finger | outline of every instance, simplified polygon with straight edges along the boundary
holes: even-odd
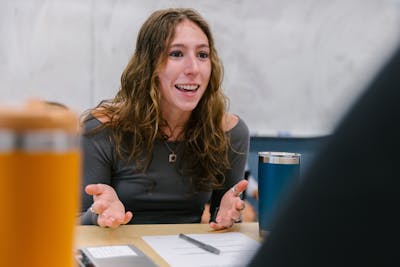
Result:
[[[107,205],[100,200],[99,200],[97,201],[96,201],[91,205],[90,210],[95,213],[98,214],[102,214],[108,207],[108,205]]]
[[[245,207],[245,202],[242,200],[240,200],[236,202],[235,205],[235,209],[239,211],[243,210]]]
[[[210,222],[209,225],[212,229],[216,230],[220,230],[220,228],[218,224],[214,222]]]
[[[226,212],[224,216],[221,216],[219,221],[216,222],[216,223],[224,228],[230,228],[233,224],[236,219],[240,217],[240,213],[237,211],[233,209],[232,209],[227,212]]]
[[[121,213],[117,213],[113,216],[112,217],[120,224],[125,224],[128,223],[124,221],[126,221],[127,214],[128,212],[125,213],[125,212]]]
[[[216,223],[230,227],[232,219],[233,220],[235,220],[236,217],[240,216],[240,212],[238,208],[236,207],[239,205],[235,204],[231,206],[233,207],[232,208],[223,213],[219,212],[218,213],[216,219],[215,218]],[[239,202],[243,202],[241,199]],[[239,215],[235,214],[238,213]],[[240,205],[241,207],[241,204]]]
[[[229,228],[225,226],[218,223],[212,222],[210,222],[209,225],[212,229],[217,230],[221,230]]]
[[[100,227],[105,228],[106,226],[104,222],[103,224],[103,220],[99,219],[98,218],[98,222],[97,222]]]
[[[221,230],[222,229],[227,229],[233,226],[234,222],[230,217],[228,218],[227,216],[221,223],[217,223]]]
[[[106,218],[105,221],[107,227],[112,228],[117,228],[120,224],[117,219],[111,216],[110,216]]]
[[[126,211],[125,217],[121,224],[127,224],[133,217],[133,216],[132,212],[128,211],[127,213]]]
[[[105,212],[106,213],[102,213],[104,214],[99,215],[98,224],[103,227],[116,228],[122,224],[115,218],[116,217],[110,215]]]
[[[98,217],[97,222],[100,227],[107,227],[106,221],[106,217],[105,216],[100,214]]]
[[[121,225],[119,224],[124,224],[126,213],[123,211],[119,211],[113,210],[107,209],[109,210],[104,211],[103,215],[105,216],[108,228],[109,227],[111,227],[116,224]]]
[[[85,187],[85,192],[90,195],[98,195],[104,192],[105,188],[103,184],[90,184]]]
[[[248,185],[248,181],[244,180],[241,180],[241,181],[237,183],[234,187],[235,187],[236,195],[237,196],[238,196],[246,190]]]
[[[121,225],[127,224],[133,217],[133,216],[132,212],[129,211],[125,213],[125,214],[122,218],[118,219],[113,217],[109,217],[106,221],[107,226],[111,228],[116,228],[120,226]]]
[[[240,212],[236,210],[232,210],[230,213],[230,219],[234,222],[236,222],[241,219],[241,214]]]
[[[113,218],[110,218],[110,224],[109,228],[113,228],[113,229],[118,227],[122,224],[121,223]]]

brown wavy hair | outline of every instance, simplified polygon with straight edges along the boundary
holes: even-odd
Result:
[[[228,158],[229,138],[222,126],[222,121],[227,108],[227,99],[222,91],[223,67],[216,50],[213,37],[208,24],[199,13],[192,9],[176,8],[159,10],[151,14],[142,26],[138,34],[135,51],[121,77],[121,87],[114,99],[102,102],[91,112],[101,116],[105,116],[109,119],[101,127],[109,127],[111,131],[111,137],[119,156],[128,160],[135,160],[139,170],[145,172],[152,158],[153,145],[155,141],[165,139],[160,128],[168,124],[162,117],[160,109],[160,93],[158,87],[158,71],[165,65],[168,55],[167,51],[173,39],[176,26],[184,20],[190,20],[200,27],[207,37],[210,49],[211,71],[210,80],[203,96],[194,110],[184,128],[183,136],[184,148],[184,161],[178,159],[180,173],[192,181],[196,190],[207,191],[221,187],[225,180],[224,172],[230,168]],[[128,146],[125,141],[127,137],[129,139]]]

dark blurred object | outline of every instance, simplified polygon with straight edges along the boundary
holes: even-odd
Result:
[[[400,98],[400,49],[388,64],[375,79],[338,127],[333,137],[317,156],[305,176],[303,181],[295,191],[278,218],[265,242],[249,266],[361,266],[365,265],[380,266],[400,266],[398,250],[400,220],[398,214],[400,199],[400,140],[400,113],[398,109]]]

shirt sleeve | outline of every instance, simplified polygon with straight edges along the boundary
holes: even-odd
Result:
[[[216,211],[217,207],[219,207],[221,199],[225,192],[241,180],[244,179],[245,168],[249,151],[249,140],[250,140],[248,127],[242,119],[239,119],[239,121],[235,127],[230,131],[228,133],[230,140],[231,146],[228,153],[228,156],[231,169],[226,172],[225,177],[225,184],[223,189],[213,191],[210,203],[210,208],[211,220],[214,221],[216,216]]]
[[[88,210],[93,202],[93,197],[87,194],[84,189],[87,185],[101,183],[110,185],[112,172],[113,152],[112,145],[110,141],[109,132],[107,128],[94,133],[89,132],[102,124],[97,119],[93,118],[85,122],[84,127],[84,131],[81,137],[81,148],[83,163],[81,189],[81,211],[80,218],[81,224],[97,224],[97,216]]]

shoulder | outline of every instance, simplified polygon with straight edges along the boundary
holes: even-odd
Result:
[[[234,144],[243,144],[248,143],[250,137],[249,136],[249,130],[246,124],[243,119],[242,120],[239,116],[232,114],[228,113],[224,115],[224,119],[223,128],[225,131],[230,137],[231,142]]]
[[[229,113],[225,113],[223,120],[222,126],[224,131],[233,134],[231,133],[239,132],[248,135],[249,131],[247,126],[245,122],[239,116]]]
[[[86,111],[83,117],[82,123],[86,129],[89,126],[98,126],[102,124],[104,124],[110,121],[109,117],[103,113],[101,109],[97,108],[89,111]]]
[[[105,113],[105,109],[100,107],[95,109],[91,112],[91,116],[92,116],[98,120],[100,122],[104,124],[110,121],[110,117]]]
[[[93,130],[101,125],[102,123],[93,116],[90,114],[83,119],[82,126],[84,134],[85,133],[87,133]]]
[[[84,118],[82,123],[84,134],[92,133],[104,132],[101,130],[98,129],[106,129],[102,127],[106,124],[106,123],[110,121],[109,117],[97,109],[95,109],[87,113],[87,114]]]
[[[229,120],[231,124],[228,126],[230,126],[226,132],[227,136],[228,135],[232,150],[236,152],[248,153],[248,150],[250,141],[250,137],[249,130],[245,122],[240,117],[235,115],[231,115]]]
[[[222,127],[225,132],[227,132],[231,130],[237,125],[239,121],[239,117],[233,114],[229,113],[225,113],[223,117],[222,123]]]

